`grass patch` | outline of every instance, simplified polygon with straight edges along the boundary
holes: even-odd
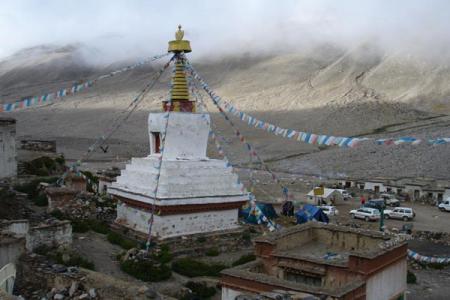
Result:
[[[220,253],[218,249],[216,248],[212,248],[208,249],[205,253],[206,256],[215,257],[213,256],[218,256]]]
[[[76,266],[91,270],[95,270],[95,266],[93,262],[85,258],[78,254],[73,252],[69,254],[69,260],[65,261],[64,261],[63,257],[63,253],[58,252],[56,256],[56,259],[57,263],[62,264],[66,266]]]
[[[42,245],[32,251],[35,253],[45,256],[59,264],[64,265],[68,267],[73,266],[81,267],[86,269],[95,270],[95,264],[91,261],[83,257],[77,253],[72,251],[68,252],[56,252],[51,248],[45,245]],[[64,257],[66,253],[67,257]]]
[[[184,300],[193,299],[191,300],[198,299],[209,299],[216,294],[216,289],[213,287],[208,287],[206,283],[204,282],[197,282],[189,281],[184,285],[192,291],[192,295],[187,295],[182,298]]]
[[[182,258],[177,260],[172,263],[172,269],[173,271],[182,275],[190,277],[207,276],[211,276],[215,277],[219,276],[221,271],[228,267],[221,264],[208,264],[189,258]]]
[[[171,277],[171,270],[166,264],[162,264],[156,265],[153,261],[147,260],[128,260],[121,263],[120,266],[121,270],[134,277],[141,280],[148,282],[157,282],[166,280]]]
[[[249,262],[252,261],[256,260],[256,256],[253,254],[247,254],[249,255],[244,255],[242,256],[238,259],[232,263],[232,266],[236,266],[244,264]]]
[[[91,230],[98,233],[102,234],[106,234],[110,233],[110,230],[108,225],[104,222],[96,220],[73,220],[71,222],[72,224],[72,228],[73,232],[80,233],[85,233]],[[64,214],[56,212],[56,215],[60,218],[64,218]],[[67,219],[70,219],[70,216],[66,216]],[[52,214],[53,216],[53,211]]]
[[[90,229],[95,232],[102,234],[108,234],[110,231],[108,224],[104,222],[96,220],[90,220],[88,221]]]
[[[134,241],[127,239],[123,237],[119,234],[115,232],[109,232],[107,236],[107,239],[110,243],[118,245],[127,250],[133,248],[138,248],[138,243]]]

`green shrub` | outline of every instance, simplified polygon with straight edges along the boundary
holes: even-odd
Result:
[[[198,243],[202,243],[206,242],[206,237],[202,236],[201,236],[197,238],[197,241]]]
[[[170,262],[172,259],[172,255],[168,246],[166,245],[162,245],[159,253],[155,254],[153,254],[153,259],[154,259],[160,263],[164,264]]]
[[[98,177],[94,176],[90,171],[82,171],[81,173],[86,176],[86,177],[88,180],[87,186],[87,190],[90,192],[95,192],[94,188],[94,184],[96,186],[98,186]]]
[[[410,284],[415,284],[417,283],[417,279],[414,273],[408,270],[407,273],[407,283]]]
[[[31,199],[35,198],[39,195],[39,191],[37,189],[38,185],[42,182],[48,183],[51,184],[55,183],[58,179],[58,177],[41,177],[33,180],[29,182],[19,185],[14,186],[14,189],[17,191],[28,194],[28,198]]]
[[[59,252],[58,252],[56,256],[56,259],[57,263],[62,264],[66,266],[76,266],[81,267],[86,269],[95,270],[95,266],[93,262],[89,260],[74,252],[69,253],[69,260],[64,262],[63,257],[63,253]]]
[[[48,176],[52,174],[54,174],[58,171],[62,170],[62,166],[50,157],[43,156],[30,161],[24,163],[24,167],[25,173],[31,175],[44,176]]]
[[[208,287],[206,283],[204,282],[197,282],[189,281],[184,285],[192,291],[194,297],[186,296],[190,299],[208,299],[215,295],[217,290],[213,287]]]
[[[0,202],[7,203],[14,203],[16,195],[15,194],[15,193],[10,191],[6,189],[0,189]]]
[[[171,276],[171,271],[169,267],[164,264],[157,265],[153,262],[149,260],[128,260],[121,263],[120,266],[123,271],[132,276],[138,279],[149,282],[157,282],[169,279]]]
[[[124,238],[119,234],[115,232],[109,232],[107,236],[107,239],[110,243],[118,245],[127,250],[132,248],[136,248],[138,247],[138,243],[134,241],[127,239]]]
[[[182,258],[177,260],[172,263],[172,270],[177,273],[190,277],[207,276],[213,276],[217,277],[222,270],[226,268],[226,266],[221,264],[208,264],[188,258]]]
[[[95,266],[93,262],[83,257],[77,253],[72,251],[64,253],[62,252],[57,252],[51,247],[44,245],[42,245],[33,250],[33,252],[38,254],[43,255],[59,264],[67,266],[76,266],[81,267],[86,269],[95,270]],[[67,261],[63,259],[64,254],[67,254],[69,258]]]
[[[433,269],[440,270],[444,269],[447,265],[447,264],[431,263],[426,264],[424,265],[426,266]]]
[[[220,253],[218,249],[216,248],[211,248],[207,250],[205,254],[207,256],[218,256]]]
[[[37,206],[47,206],[48,204],[48,200],[46,195],[41,193],[32,199],[33,203]]]
[[[65,162],[66,163],[64,155],[62,155],[60,156],[55,158],[54,161],[61,166],[65,166]]]
[[[96,220],[89,220],[89,226],[92,231],[102,234],[108,234],[110,231],[108,224],[104,222]]]
[[[244,255],[242,256],[238,259],[232,263],[232,266],[236,266],[241,265],[247,263],[256,259],[256,256],[253,254],[247,254],[249,255]]]
[[[54,210],[50,212],[50,215],[59,220],[63,220],[65,218],[63,213],[58,209],[54,209]]]
[[[45,245],[42,245],[38,247],[33,250],[34,253],[41,255],[46,255],[44,256],[48,255],[51,250],[51,248]]]
[[[78,233],[85,233],[89,231],[90,227],[88,222],[83,220],[72,220],[72,231]]]
[[[248,231],[244,232],[243,231],[242,238],[243,240],[248,242],[249,241],[251,240],[251,236],[250,232],[246,232]]]
[[[255,227],[254,228],[253,226],[249,227],[249,231],[248,229],[249,233],[257,233],[257,231]]]

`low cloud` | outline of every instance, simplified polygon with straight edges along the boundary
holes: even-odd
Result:
[[[0,48],[0,60],[23,48],[49,44],[59,46],[71,44],[85,45],[83,55],[92,62],[112,62],[118,60],[142,58],[165,52],[168,40],[172,39],[177,25],[182,24],[194,50],[193,57],[211,57],[248,52],[267,52],[296,51],[323,43],[329,43],[348,48],[364,43],[374,43],[383,51],[403,52],[424,57],[447,58],[450,42],[450,2],[444,0],[440,1],[403,0],[395,1],[384,0],[360,1],[355,0],[335,1],[316,0],[312,1],[291,0],[277,1],[263,0],[203,1],[195,0],[187,1],[177,0],[169,1],[71,0],[59,1],[5,0],[0,2],[0,34],[3,42]]]

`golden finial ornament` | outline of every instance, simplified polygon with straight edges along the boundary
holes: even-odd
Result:
[[[184,32],[181,25],[178,25],[178,29],[175,33],[175,40],[169,41],[168,53],[169,52],[175,53],[175,71],[172,76],[171,83],[171,88],[170,101],[163,101],[163,110],[166,111],[168,110],[176,112],[188,112],[192,113],[196,111],[195,101],[191,101],[189,92],[188,79],[186,75],[186,62],[184,56],[178,54],[191,52],[190,42],[188,40],[184,40]]]
[[[175,40],[169,41],[169,43],[168,52],[179,53],[183,52],[187,53],[192,51],[190,46],[190,42],[187,40],[183,40],[184,36],[184,32],[181,25],[178,25],[178,29],[175,33]]]
[[[180,25],[178,25],[178,30],[175,34],[175,37],[177,41],[179,41],[183,39],[184,35],[184,31],[180,29],[183,27]]]

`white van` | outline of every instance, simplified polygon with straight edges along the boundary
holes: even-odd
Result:
[[[438,207],[441,211],[445,211],[450,212],[450,198],[448,198],[442,202],[438,205]]]

